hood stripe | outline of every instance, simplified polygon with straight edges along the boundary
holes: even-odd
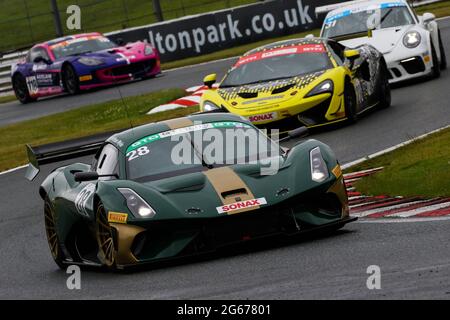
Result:
[[[181,128],[186,127],[192,126],[193,124],[192,120],[186,117],[182,118],[179,118],[167,120],[162,122],[162,123],[166,125],[172,130]]]
[[[216,192],[223,205],[226,205],[241,201],[250,200],[255,198],[255,197],[250,189],[240,177],[229,167],[221,167],[219,168],[211,169],[203,173],[212,185]],[[221,194],[228,191],[238,190],[239,189],[245,189],[246,193],[238,194],[224,198]],[[257,209],[261,206],[255,206],[230,212],[227,214],[234,214]],[[240,200],[236,200],[236,196],[240,198]]]

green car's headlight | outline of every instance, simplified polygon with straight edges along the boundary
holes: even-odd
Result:
[[[78,59],[78,62],[87,66],[95,66],[103,64],[103,61],[99,59],[86,57],[81,57],[83,58]]]
[[[154,209],[143,199],[136,192],[131,189],[127,188],[118,188],[118,191],[123,195],[126,200],[127,206],[134,216],[139,216],[143,217],[150,218],[154,217],[156,213]]]
[[[403,38],[403,42],[404,46],[411,49],[416,47],[420,44],[421,40],[421,38],[420,34],[416,31],[410,31],[405,34]]]
[[[320,94],[327,93],[332,93],[334,88],[333,82],[330,80],[325,80],[312,89],[305,97],[308,97]]]
[[[220,109],[216,104],[210,101],[205,101],[203,104],[203,110],[206,111],[211,111]]]
[[[146,56],[153,54],[153,52],[154,52],[152,47],[150,45],[146,45],[145,48],[145,52],[144,52]]]
[[[327,166],[321,154],[320,148],[316,147],[310,151],[311,176],[312,180],[318,182],[322,182],[328,178],[329,174]]]

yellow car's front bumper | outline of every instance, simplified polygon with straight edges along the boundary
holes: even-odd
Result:
[[[238,114],[248,119],[254,124],[260,127],[273,129],[277,128],[282,132],[301,126],[313,127],[325,125],[345,120],[346,118],[343,94],[335,94],[325,93],[314,96],[298,99],[291,99],[282,104],[269,105],[259,108],[254,108],[233,110],[233,112]]]

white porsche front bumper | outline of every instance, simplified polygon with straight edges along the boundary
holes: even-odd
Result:
[[[420,45],[414,49],[401,48],[384,54],[385,59],[389,70],[389,83],[395,83],[403,81],[428,75],[432,72],[432,68],[433,64],[431,52],[427,45]]]

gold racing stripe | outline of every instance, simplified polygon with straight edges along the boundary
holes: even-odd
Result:
[[[226,205],[241,201],[255,199],[255,197],[248,186],[245,183],[230,167],[221,167],[205,171],[204,173],[208,180],[213,186],[215,190],[223,205]],[[227,214],[234,214],[257,209],[261,206],[255,206],[253,207],[245,208],[237,210],[231,211]],[[233,194],[224,198],[221,193],[227,192],[240,189],[245,189],[245,192]],[[237,197],[241,200],[236,200]]]
[[[192,126],[193,124],[192,120],[186,117],[182,117],[184,118],[169,119],[171,120],[161,121],[165,124],[172,130],[180,128]]]

